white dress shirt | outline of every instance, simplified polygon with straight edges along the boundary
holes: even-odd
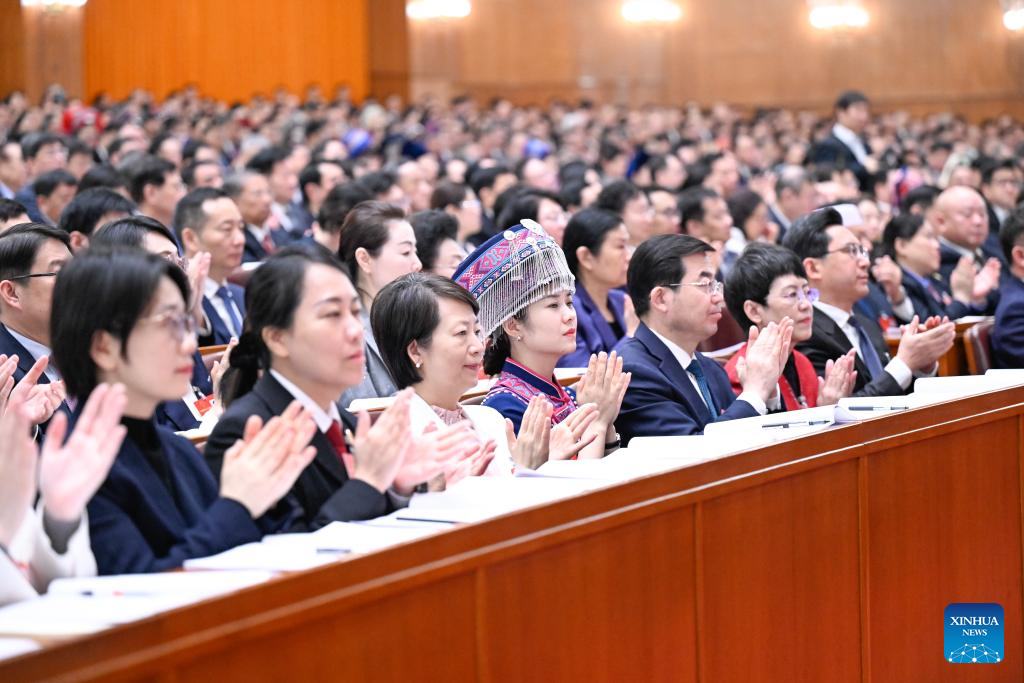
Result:
[[[855,157],[860,164],[865,166],[868,159],[868,153],[863,141],[854,131],[838,123],[833,126],[832,132],[835,136],[839,140],[852,151]]]
[[[51,349],[42,344],[23,335],[8,326],[7,330],[32,356],[36,360],[44,356],[51,357],[51,361],[43,372],[51,382],[61,381],[61,377],[52,360],[52,353]]]

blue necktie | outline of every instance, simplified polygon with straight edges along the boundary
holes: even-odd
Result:
[[[697,384],[706,406],[709,412],[711,421],[717,420],[717,408],[704,373],[697,359],[695,357],[686,368],[689,373],[693,375],[696,380]]]
[[[237,312],[233,297],[229,289],[225,286],[221,286],[216,290],[216,295],[223,303],[226,310],[232,326],[232,335],[239,336],[242,330],[242,323]]]
[[[861,325],[854,315],[849,318],[849,323],[857,332],[859,340],[860,350],[861,356],[868,368],[872,379],[879,377],[884,370],[879,356],[870,339]]]

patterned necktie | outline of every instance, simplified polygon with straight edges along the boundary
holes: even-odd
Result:
[[[705,376],[704,371],[695,357],[686,368],[689,373],[693,375],[696,380],[699,389],[709,413],[711,421],[717,419],[718,411]]]
[[[327,431],[326,436],[339,458],[349,477],[353,477],[355,466],[354,457],[349,451],[344,438],[340,422],[334,419]]]
[[[216,290],[216,295],[223,303],[228,315],[232,328],[231,333],[235,336],[240,336],[242,329],[242,322],[239,317],[232,293],[227,286],[221,286]]]
[[[867,366],[872,379],[879,377],[884,370],[879,356],[869,337],[855,316],[851,316],[848,322],[856,331],[858,335],[860,348],[860,354],[862,358]]]

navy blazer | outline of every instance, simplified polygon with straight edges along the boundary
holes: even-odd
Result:
[[[376,518],[391,511],[389,497],[366,482],[350,479],[345,469],[324,433],[316,431],[310,443],[316,448],[317,453],[314,459],[299,476],[288,495],[267,514],[277,519],[286,518],[294,509],[302,509],[302,521],[291,523],[294,530],[315,529],[333,522]],[[282,413],[294,399],[288,391],[269,372],[265,372],[251,392],[233,401],[216,425],[206,444],[204,454],[209,467],[218,477],[222,465],[224,453],[242,436],[246,422],[251,415],[259,415],[265,422]],[[355,431],[355,417],[339,407],[344,428]]]
[[[991,334],[991,341],[993,368],[1024,368],[1024,280],[1014,277],[1002,287],[1002,294],[995,315],[995,324]]]
[[[155,418],[158,425],[167,427],[175,431],[185,431],[197,428],[200,423],[194,416],[184,400],[170,401],[159,404],[156,409]],[[198,349],[193,355],[194,368],[191,382],[194,389],[201,398],[213,394],[212,380]]]
[[[202,302],[203,310],[212,327],[211,334],[200,337],[199,342],[201,346],[220,345],[229,343],[233,335],[227,323],[217,312],[209,298],[204,296]],[[241,287],[232,283],[227,283],[227,287],[232,296],[234,301],[238,308],[243,324],[246,313],[245,304],[245,290]]]
[[[949,305],[935,298],[919,280],[905,268],[901,268],[902,272],[902,284],[913,306],[914,312],[922,322],[932,316],[947,316],[952,320],[976,313],[978,309],[959,301],[952,299],[948,286],[940,278],[935,276],[927,278],[940,297],[949,297]]]
[[[0,324],[0,353],[9,356],[18,355],[18,363],[13,376],[16,383],[21,381],[38,359],[33,356],[8,330],[5,325]],[[39,383],[49,383],[49,379],[44,372],[39,379]]]
[[[251,231],[248,224],[244,232],[245,240],[243,255],[243,263],[258,262],[265,260],[268,254],[262,243],[256,237]],[[292,241],[291,237],[285,230],[270,230],[270,236],[272,241],[276,247],[281,247],[286,245]]]
[[[849,351],[852,345],[845,333],[833,319],[821,311],[816,309],[813,317],[811,338],[797,344],[796,348],[810,359],[818,376],[823,377],[828,360],[835,360]],[[855,368],[857,375],[853,396],[897,396],[906,393],[892,375],[883,371],[879,377],[872,378],[867,366],[859,352],[855,357]],[[869,337],[884,368],[890,359],[886,341],[877,322],[855,311],[854,315]]]
[[[1000,261],[1001,266],[999,287],[995,288],[989,295],[985,307],[977,312],[983,315],[994,315],[999,300],[1000,290],[1010,277],[1009,268],[1001,249],[991,243],[991,239],[987,239],[980,249],[981,254],[980,259],[976,254],[975,259],[979,267],[983,266],[985,261],[990,258],[995,258]],[[962,257],[961,253],[943,243],[940,247],[940,267],[939,272],[945,287],[950,290],[950,276]]]
[[[671,351],[645,324],[641,324],[632,338],[625,338],[616,349],[623,359],[623,370],[633,373],[615,425],[623,441],[627,442],[634,436],[686,435],[700,433],[710,421],[708,409],[699,393]],[[737,401],[726,372],[718,363],[697,352],[695,355],[704,373],[713,397],[720,411],[715,421],[758,416],[757,412],[747,401]]]
[[[857,178],[860,190],[866,192],[872,192],[872,175],[857,159],[853,151],[830,130],[830,134],[812,149],[812,160],[815,165],[830,164],[841,169],[847,169],[853,172]],[[865,148],[870,155],[871,151],[865,141]]]
[[[187,440],[164,428],[156,427],[170,473],[176,495],[171,492],[137,445],[126,437],[105,481],[88,505],[91,542],[100,574],[140,573],[162,571],[180,567],[186,559],[208,556],[261,538],[262,532],[242,503],[219,496],[219,486],[194,446]]]
[[[586,367],[592,354],[611,351],[621,339],[614,331],[584,287],[577,281],[574,302],[577,318],[576,350],[562,357],[557,363],[557,367]],[[625,334],[626,326],[624,316],[625,294],[622,290],[611,290],[608,295],[608,305],[618,326]]]

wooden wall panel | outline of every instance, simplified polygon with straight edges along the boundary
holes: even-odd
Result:
[[[21,34],[21,13],[20,0],[0,0],[0,98],[13,90],[24,90],[25,84],[24,40]]]
[[[687,508],[573,541],[560,548],[538,552],[482,569],[478,634],[484,634],[481,681],[671,681],[675,683],[697,682],[694,529],[693,508]]]
[[[698,526],[703,562],[702,681],[828,681],[855,683],[861,680],[859,651],[855,644],[860,642],[859,619],[849,617],[859,612],[858,519],[858,474],[856,461],[848,461],[702,503]]]
[[[267,93],[280,86],[299,93],[309,84],[318,83],[330,93],[337,84],[349,84],[356,99],[364,97],[369,87],[368,0],[305,0],[296,3],[277,0],[253,0],[243,3],[228,0],[91,0],[85,7],[85,89],[88,96],[103,91],[120,98],[138,86],[152,91],[158,98],[188,83],[197,83],[203,93],[223,100],[247,99],[257,92]]]
[[[1024,660],[1020,648],[1023,636],[1021,624],[1021,457],[1020,422],[1002,421],[893,449],[883,457],[867,460],[867,521],[870,607],[871,669],[875,681],[920,680],[949,682],[967,680],[961,666],[943,661],[943,612],[949,603],[999,603],[1004,608],[1005,659],[997,665],[971,667],[970,681],[1024,681]]]
[[[808,22],[806,0],[678,0],[685,16],[672,26],[627,25],[619,16],[620,0],[550,3],[539,0],[476,0],[467,20],[443,22],[410,22],[410,49],[413,56],[413,93],[448,96],[466,91],[482,98],[502,95],[521,103],[587,96],[603,101],[681,103],[694,100],[705,104],[722,101],[746,107],[765,105],[828,110],[838,91],[852,86],[866,90],[880,109],[907,108],[915,113],[954,109],[974,118],[1008,112],[1024,117],[1024,35],[1011,34],[1002,26],[1000,5],[994,0],[863,0],[872,17],[868,29],[839,36],[813,29]]]

